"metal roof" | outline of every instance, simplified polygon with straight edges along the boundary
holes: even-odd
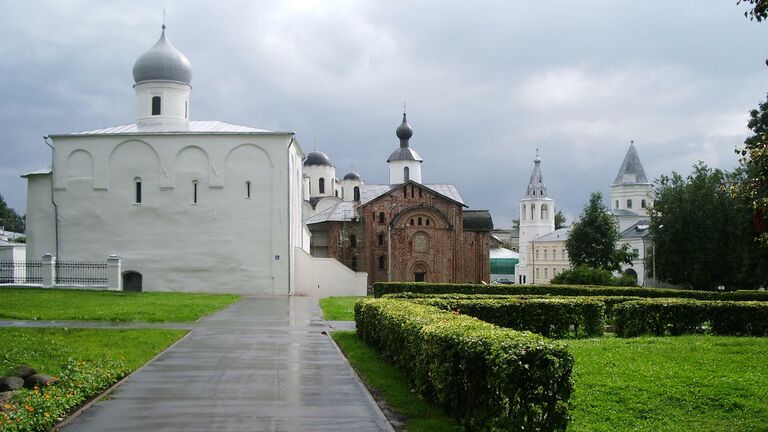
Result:
[[[466,231],[491,231],[493,228],[493,222],[490,214],[488,210],[463,210],[463,229]]]
[[[403,185],[404,184],[363,184],[360,188],[360,205],[363,205]],[[459,204],[466,205],[455,186],[450,184],[420,184],[423,186],[449,199],[458,202]]]
[[[163,24],[160,38],[152,47],[138,58],[135,63],[133,69],[133,75],[136,83],[148,81],[172,81],[190,85],[192,77],[192,67],[190,62],[187,57],[174,47],[166,37],[165,30],[166,26]]]
[[[351,221],[353,217],[356,217],[356,212],[354,208],[354,202],[346,201],[342,201],[312,216],[305,221],[307,225],[325,222],[336,221]]]
[[[25,178],[29,176],[36,175],[45,175],[50,174],[52,173],[52,169],[49,165],[48,167],[37,169],[39,170],[31,171],[20,176],[23,178]]]
[[[526,197],[535,197],[539,198],[548,197],[548,194],[546,186],[543,180],[543,176],[540,169],[541,160],[537,154],[536,158],[534,160],[535,165],[530,178],[528,186],[526,192]]]
[[[325,166],[329,166],[334,167],[330,160],[328,156],[324,153],[319,151],[313,151],[308,153],[303,163],[304,166],[316,165]]]
[[[647,220],[642,220],[637,222],[622,232],[620,236],[622,240],[623,239],[642,238],[648,236],[650,233],[650,222]]]
[[[610,211],[616,216],[619,217],[637,217],[640,216],[636,213],[632,211],[625,209],[614,209]]]
[[[634,145],[632,142],[629,148],[613,184],[650,184],[645,173]]]
[[[409,147],[402,147],[395,150],[390,156],[387,160],[387,162],[402,160],[409,160],[423,162],[423,160],[420,156],[416,151]]]
[[[490,259],[519,259],[519,253],[510,250],[502,247],[493,248],[493,246],[490,250]]]
[[[534,242],[547,241],[563,241],[567,239],[572,227],[565,227],[567,228],[562,228],[554,231],[550,233],[541,235],[533,239]]]
[[[293,132],[278,132],[227,123],[219,121],[186,121],[184,122],[164,122],[147,124],[143,123],[134,123],[99,129],[70,133],[51,135],[55,137],[60,136],[92,136],[115,135],[134,135],[157,134],[290,134]]]

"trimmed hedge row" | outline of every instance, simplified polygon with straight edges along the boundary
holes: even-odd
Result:
[[[532,333],[504,329],[469,316],[443,311],[434,307],[396,299],[364,299],[355,304],[355,317],[358,336],[375,348],[410,377],[419,393],[442,406],[462,421],[467,430],[522,430],[555,431],[565,430],[569,420],[568,401],[573,389],[572,372],[573,358],[564,345]]]
[[[602,287],[574,285],[495,285],[403,282],[376,282],[374,286],[374,296],[379,297],[386,294],[402,293],[406,292],[428,294],[485,294],[508,295],[545,295],[568,296],[633,296],[647,298],[685,298],[701,300],[722,301],[768,301],[768,291],[749,291],[721,292],[653,288]]]
[[[423,294],[406,292],[406,293],[387,294],[381,297],[386,298],[413,299],[434,299],[457,300],[486,300],[501,299],[499,300],[512,299],[526,300],[535,299],[572,299],[576,296],[531,295],[514,295],[492,294]],[[607,321],[612,321],[614,306],[623,302],[642,299],[641,297],[633,296],[585,296],[580,298],[585,298],[602,301],[605,307],[604,315]]]
[[[605,324],[605,307],[602,301],[590,298],[522,299],[506,297],[508,298],[480,299],[415,298],[408,301],[437,307],[440,309],[468,315],[489,323],[516,330],[531,331],[552,338],[577,337],[598,337],[603,335]]]
[[[668,334],[674,335],[709,332],[718,335],[751,336],[768,336],[768,304],[760,302],[702,301],[683,299],[646,299],[626,302],[614,307],[616,335],[623,337],[633,337],[647,334],[661,336]]]

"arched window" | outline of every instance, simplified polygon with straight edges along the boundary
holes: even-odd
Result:
[[[527,216],[527,207],[524,203],[522,206],[521,216],[521,220],[526,220]]]
[[[350,239],[350,246],[352,247],[356,247],[357,240],[355,235],[351,235],[349,239]]]
[[[354,197],[354,201],[360,201],[360,190],[358,186],[355,186],[353,191]]]
[[[535,257],[537,261],[539,258],[539,251],[538,248],[535,252]]]
[[[410,221],[410,225],[415,225],[415,222],[413,218],[411,218]]]
[[[645,208],[647,207],[647,203],[645,199],[642,199],[641,202],[641,208]]]
[[[545,204],[544,203],[541,207],[541,219],[544,220],[548,220],[548,206]]]
[[[185,101],[185,113],[184,118],[187,119],[188,117],[188,101]]]
[[[384,235],[380,233],[378,236],[377,241],[379,246],[383,246],[384,242]]]
[[[409,180],[409,167],[404,167],[403,172],[404,178],[404,182],[408,182]]]
[[[378,269],[380,270],[384,270],[385,268],[385,257],[383,256],[379,256],[378,261]]]
[[[246,184],[246,198],[251,198],[251,183],[250,181],[246,181],[245,186]]]
[[[142,182],[141,178],[138,177],[134,179],[135,191],[135,203],[137,204],[141,204],[142,202]]]
[[[319,180],[319,194],[324,194],[325,192],[325,179],[321,177]]]
[[[428,217],[425,222],[425,223],[428,227],[430,224],[430,220]]]
[[[536,268],[536,277],[538,280],[539,276],[539,268]]]
[[[192,182],[193,192],[193,203],[196,204],[198,203],[198,182],[199,181],[195,180]]]
[[[548,257],[547,250],[547,249],[544,249],[544,260],[547,260],[547,255]]]
[[[154,116],[157,115],[161,115],[161,97],[159,96],[153,96],[151,101],[152,105],[151,110],[152,108],[152,114],[150,114]]]
[[[615,208],[618,209],[619,207],[619,200],[615,200]]]
[[[415,191],[413,186],[411,186],[411,198],[414,198],[415,196]]]
[[[548,268],[545,268],[544,270],[544,274],[545,278],[548,277]]]
[[[531,204],[531,208],[530,219],[533,220],[535,219],[535,204]]]
[[[422,189],[420,188],[418,189],[419,193],[419,198],[423,197],[422,196]]]
[[[379,215],[379,223],[385,223],[385,216],[384,212],[380,212]]]
[[[338,190],[335,190],[335,196],[338,197],[339,195]]]
[[[627,201],[627,208],[630,209],[632,208],[632,201],[633,200],[629,199]]]
[[[423,219],[422,221],[422,217],[418,217],[418,225],[422,225]]]

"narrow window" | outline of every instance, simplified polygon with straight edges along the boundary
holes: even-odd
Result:
[[[415,193],[414,188],[415,187],[411,186],[411,198],[414,198],[415,197]]]
[[[405,187],[403,187],[404,194],[404,198],[407,198],[407,188]]]
[[[419,198],[423,197],[422,196],[422,191],[419,187],[418,192],[419,190]]]
[[[161,115],[161,97],[159,96],[153,96],[152,99],[152,115]]]
[[[319,181],[319,194],[324,194],[325,192],[325,180],[324,178],[320,178]]]
[[[355,256],[352,258],[351,265],[352,270],[357,271],[358,269],[357,257]]]
[[[338,197],[339,195],[338,190],[335,191],[335,196]]]
[[[545,278],[548,277],[548,268],[545,268],[544,271]]]
[[[355,235],[351,235],[350,238],[350,246],[352,247],[356,247],[357,240]]]
[[[618,209],[619,207],[619,200],[615,200],[615,208]]]
[[[627,201],[627,208],[630,209],[632,208],[632,201],[633,200],[629,199]]]
[[[192,182],[193,190],[193,203],[196,204],[198,203],[198,183],[196,180]]]
[[[404,182],[408,182],[409,180],[409,167],[404,167]]]
[[[185,101],[185,113],[184,118],[187,119],[188,117],[188,101]]]
[[[379,270],[383,270],[385,269],[384,262],[385,264],[385,260],[384,256],[379,256],[378,261],[378,268]]]
[[[422,221],[422,217],[418,217],[418,225],[422,225],[423,219]]]
[[[538,279],[540,275],[539,276],[540,271],[539,273],[539,268],[536,268],[536,278]]]
[[[545,204],[541,206],[541,219],[543,220],[547,220],[548,218],[548,208],[546,204]]]
[[[384,244],[384,236],[383,234],[379,234],[378,237],[378,245],[381,246]]]
[[[646,208],[647,206],[646,200],[644,199],[642,199],[641,202],[641,208]]]
[[[425,222],[425,223],[428,227],[430,224],[430,220],[428,217]]]
[[[536,250],[535,253],[536,260],[540,259],[539,258],[539,250]]]
[[[414,225],[415,223],[414,219],[410,219],[410,225]]]
[[[524,204],[522,205],[521,218],[523,220],[525,220],[527,216],[526,205]]]
[[[547,251],[545,248],[544,253],[544,260],[547,260]]]
[[[355,186],[353,191],[354,193],[354,201],[360,201],[360,190],[358,186]]]
[[[379,223],[385,223],[385,216],[384,212],[380,212],[379,215]]]
[[[531,213],[530,218],[531,220],[535,219],[535,204],[531,204]]]
[[[138,204],[142,203],[142,182],[140,178],[136,178],[135,180],[134,178],[135,188],[135,203]]]
[[[251,183],[250,181],[246,181],[246,198],[251,198]]]

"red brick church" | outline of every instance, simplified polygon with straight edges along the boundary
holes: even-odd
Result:
[[[401,144],[388,158],[389,184],[365,184],[357,173],[351,171],[340,180],[336,179],[335,168],[326,155],[319,151],[310,152],[304,161],[305,175],[305,221],[312,234],[310,250],[313,256],[335,258],[354,270],[367,272],[369,284],[382,281],[469,282],[473,283],[488,282],[490,277],[490,232],[494,227],[488,210],[469,210],[454,186],[450,184],[422,184],[421,167],[423,159],[409,146],[413,131],[403,113],[403,120],[396,132]]]

